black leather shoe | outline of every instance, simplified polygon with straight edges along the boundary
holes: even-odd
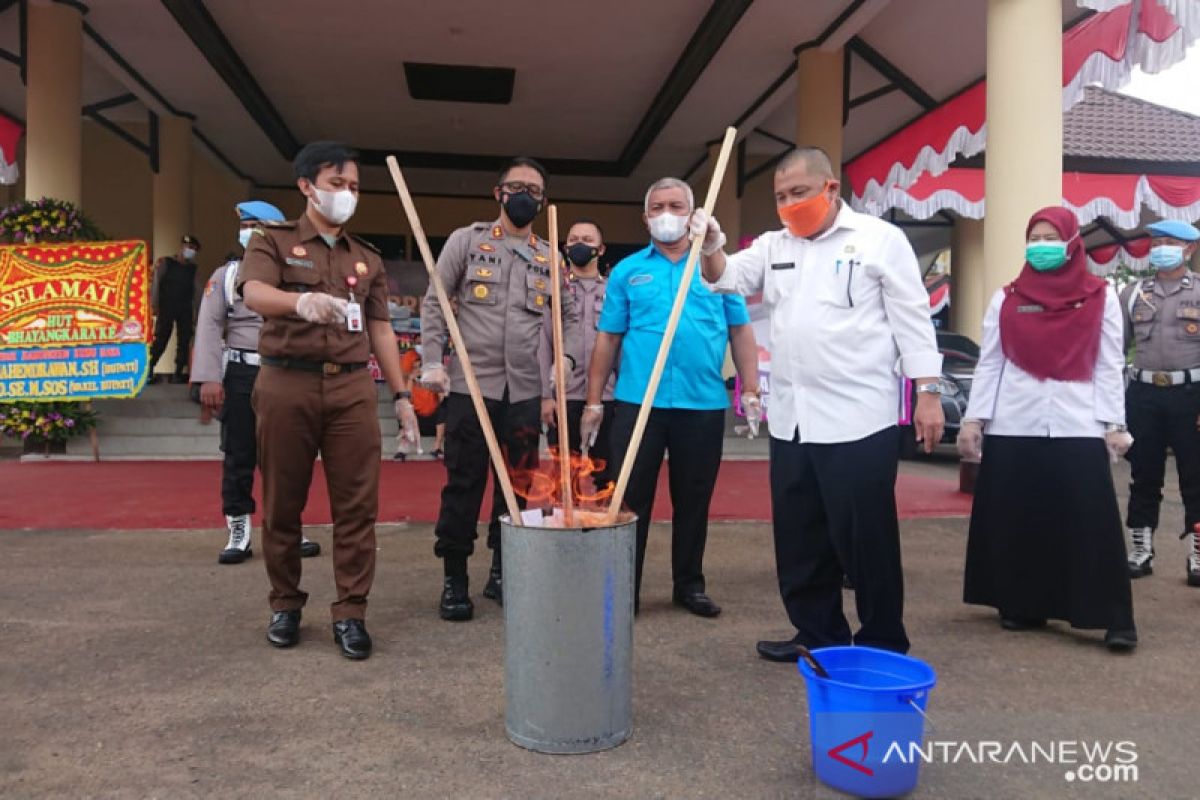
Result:
[[[302,540],[300,547],[300,553],[302,558],[309,558],[318,556],[321,552],[321,547],[319,543],[311,540]]]
[[[756,649],[759,656],[769,661],[785,663],[796,663],[799,659],[799,652],[793,640],[776,641],[765,640],[757,642]]]
[[[334,641],[339,647],[343,656],[353,660],[363,660],[370,656],[372,648],[372,641],[365,627],[364,621],[359,619],[346,619],[333,623]]]
[[[1005,630],[1014,631],[1020,631],[1044,628],[1047,623],[1046,619],[1036,618],[1012,617],[1001,617],[1001,625]]]
[[[490,569],[489,578],[482,593],[484,597],[495,601],[499,605],[503,606],[503,581],[501,569],[494,566]]]
[[[1138,641],[1137,634],[1135,629],[1122,630],[1114,630],[1110,629],[1106,633],[1104,640],[1105,645],[1110,651],[1117,652],[1127,652],[1132,650],[1137,647]]]
[[[145,382],[149,385],[154,385],[162,383],[162,377],[159,373],[154,373],[151,368],[151,373]]]
[[[279,648],[295,646],[299,640],[299,627],[301,616],[301,610],[274,611],[267,630],[267,638],[270,644]]]
[[[222,550],[219,554],[218,559],[218,563],[223,565],[230,564],[237,564],[242,563],[252,556],[252,548],[248,547],[244,549],[234,548],[227,548]]]
[[[709,596],[702,592],[694,592],[687,594],[675,596],[673,600],[675,605],[684,607],[691,613],[701,617],[712,618],[717,616],[721,613],[721,609]]]
[[[444,587],[440,602],[439,612],[442,619],[449,621],[467,621],[473,618],[473,604],[468,593],[468,578],[464,576],[446,576],[444,583]]]

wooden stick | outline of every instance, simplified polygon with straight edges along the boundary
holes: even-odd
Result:
[[[703,243],[703,235],[694,240],[689,251],[680,284],[675,297],[671,312],[653,367],[607,514],[606,525],[615,524],[625,494],[632,469],[678,324],[687,297]],[[711,217],[737,132],[735,128],[729,127],[726,131],[712,175],[703,208]]]
[[[501,451],[459,327],[444,286],[436,272],[435,263],[411,196],[396,158],[388,155],[386,162],[399,195],[439,303],[446,320],[448,330],[464,372],[464,376],[483,432],[508,510],[512,525],[522,525],[520,510],[503,455]]]
[[[552,268],[553,332],[553,350],[557,406],[558,450],[560,465],[562,502],[565,527],[574,527],[573,505],[567,407],[567,382],[564,349],[563,321],[565,317],[563,308],[562,275],[563,270],[558,247],[558,222],[556,205],[550,204],[548,214]]]

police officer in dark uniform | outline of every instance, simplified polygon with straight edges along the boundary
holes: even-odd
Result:
[[[550,322],[552,279],[549,246],[530,231],[534,220],[545,204],[546,172],[535,160],[517,157],[501,173],[493,196],[501,204],[500,218],[460,228],[450,235],[435,267],[448,295],[458,301],[457,319],[496,434],[511,467],[527,470],[537,468],[541,398],[547,395],[537,354],[543,325]],[[473,618],[473,605],[468,592],[467,561],[472,552],[489,469],[489,453],[458,358],[452,359],[449,374],[442,363],[448,337],[444,314],[431,283],[421,308],[423,364],[420,382],[433,391],[446,392],[445,463],[448,475],[436,527],[435,554],[444,560],[444,580],[439,612],[443,620],[462,621]],[[488,545],[493,551],[493,561],[484,596],[502,603],[502,579],[499,518],[507,510],[495,476]],[[578,316],[571,305],[565,308],[566,354],[579,361]],[[513,480],[520,490],[520,473]]]
[[[159,259],[155,266],[151,289],[151,308],[156,317],[149,369],[150,383],[156,383],[160,380],[155,374],[156,365],[165,351],[173,328],[176,336],[175,365],[171,383],[184,383],[189,357],[195,307],[197,266],[194,260],[200,248],[200,242],[190,234],[182,237],[178,258],[168,256]]]
[[[1193,527],[1200,522],[1200,276],[1189,270],[1189,260],[1196,250],[1200,232],[1190,224],[1164,220],[1147,227],[1152,238],[1150,260],[1158,274],[1128,286],[1121,295],[1127,342],[1134,342],[1136,348],[1126,400],[1126,418],[1134,442],[1127,456],[1132,467],[1127,522],[1130,534],[1129,569],[1133,579],[1153,573],[1153,536],[1158,523],[1168,446],[1174,454],[1185,512],[1184,536],[1188,539],[1187,584],[1200,587],[1200,545]]]
[[[264,319],[248,308],[235,289],[241,259],[234,258],[215,270],[205,287],[198,314],[190,379],[200,386],[200,401],[206,410],[219,416],[221,423],[221,448],[224,453],[221,486],[222,504],[229,535],[228,542],[217,558],[220,564],[241,564],[252,555],[251,516],[256,509],[253,494],[254,471],[257,463],[256,420],[251,401],[252,390],[259,371],[258,338]],[[254,229],[260,222],[284,222],[284,216],[274,205],[261,201],[247,201],[236,205],[240,225],[239,242],[244,250]],[[301,544],[301,557],[312,557],[320,554],[320,544],[303,537]]]
[[[379,253],[365,241],[348,235],[344,227],[357,205],[359,176],[356,152],[337,142],[315,142],[304,147],[293,162],[297,185],[307,202],[304,214],[294,222],[266,224],[253,229],[237,282],[248,306],[265,318],[258,345],[261,365],[251,399],[257,416],[258,455],[263,487],[263,551],[271,587],[269,598],[273,614],[266,634],[270,644],[284,648],[298,643],[300,616],[308,595],[300,589],[302,520],[316,458],[322,456],[333,521],[333,567],[338,596],[331,608],[335,641],[348,659],[367,659],[373,646],[363,621],[375,566],[375,533],[381,448],[377,389],[366,366],[372,350],[392,392],[402,429],[412,442],[417,438],[417,423],[404,383],[396,341],[389,321],[386,276]]]

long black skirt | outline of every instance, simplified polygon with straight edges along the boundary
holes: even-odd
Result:
[[[1130,629],[1134,627],[1131,591],[1121,519],[1104,441],[1098,438],[1066,438],[985,436],[970,523],[965,572],[964,602],[995,607],[1003,617],[1062,620],[1080,629]]]

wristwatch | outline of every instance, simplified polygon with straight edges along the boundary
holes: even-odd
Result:
[[[404,399],[411,399],[411,392],[406,390],[394,393],[393,398],[393,402],[398,401]]]
[[[931,383],[918,384],[916,388],[916,393],[921,393],[938,395],[942,395],[942,387],[940,382],[929,382]]]
[[[1106,433],[1120,432],[1123,433],[1128,431],[1127,426],[1123,424],[1107,423],[1105,427]]]

